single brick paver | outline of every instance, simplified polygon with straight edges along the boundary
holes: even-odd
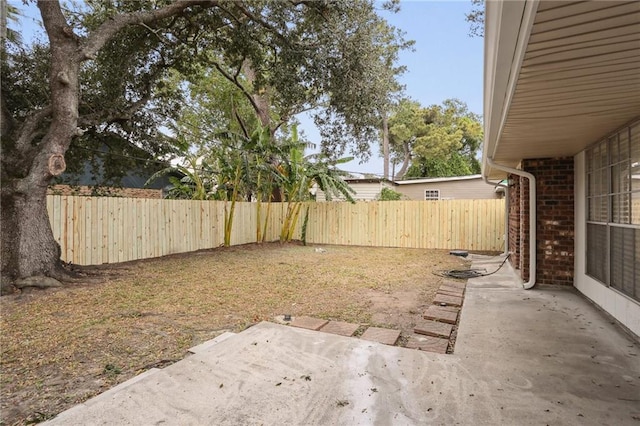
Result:
[[[361,339],[378,342],[384,344],[393,346],[397,341],[399,337],[401,332],[399,330],[395,330],[376,327],[370,327],[362,334]]]
[[[437,337],[449,338],[453,329],[453,325],[447,323],[434,321],[421,321],[414,329],[414,333],[424,335],[430,336]]]
[[[459,307],[462,306],[462,298],[460,297],[455,296],[451,296],[440,294],[437,293],[435,298],[434,299],[433,304],[438,305],[448,305],[455,306]]]
[[[440,294],[446,296],[458,297],[462,298],[464,296],[460,293],[447,291],[448,290],[439,289],[436,294]]]
[[[466,283],[462,282],[452,281],[445,281],[441,284],[463,290],[466,288]]]
[[[313,330],[318,331],[330,321],[321,319],[303,316],[299,317],[294,317],[290,325],[295,327]]]
[[[450,306],[437,306],[433,305],[438,309],[444,310],[446,311],[456,313],[456,314],[459,313],[461,308],[460,307]]]
[[[438,291],[442,292],[451,293],[454,295],[462,297],[464,294],[464,290],[462,289],[458,289],[458,288],[446,285],[441,285]]]
[[[433,306],[429,306],[423,316],[423,318],[429,320],[435,320],[451,324],[455,324],[457,320],[458,312],[452,312],[451,310],[443,309],[445,307]]]
[[[338,321],[330,321],[325,325],[318,330],[323,332],[345,336],[349,337],[352,336],[359,327],[359,325],[357,324],[350,323]]]
[[[411,349],[415,349],[442,354],[446,354],[447,349],[450,340],[441,338],[426,336],[415,335],[411,335],[407,342],[406,347]]]

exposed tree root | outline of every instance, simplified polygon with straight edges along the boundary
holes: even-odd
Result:
[[[11,280],[7,277],[3,277],[2,288],[1,295],[9,295],[28,288],[46,289],[63,287],[67,285],[80,284],[98,284],[105,281],[105,276],[104,272],[90,267],[81,267],[77,265],[65,264],[61,262],[59,266],[55,267],[48,275],[37,275]]]
[[[62,282],[55,278],[51,277],[44,276],[38,275],[40,276],[33,276],[20,279],[16,280],[13,284],[16,288],[21,289],[28,288],[26,287],[45,288],[61,287],[63,286]]]

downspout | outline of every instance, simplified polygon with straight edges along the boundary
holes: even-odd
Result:
[[[536,282],[536,266],[537,262],[536,255],[536,223],[537,219],[536,208],[536,179],[531,173],[495,163],[492,158],[487,156],[487,164],[491,167],[505,172],[514,174],[528,179],[529,183],[529,280],[523,284],[524,289],[529,289],[533,288]]]
[[[482,177],[485,183],[492,185],[499,186],[505,188],[505,220],[504,241],[505,245],[503,255],[506,256],[509,254],[508,244],[509,224],[508,220],[509,216],[510,200],[508,194],[508,188],[509,188],[508,184],[503,184],[502,182],[494,183],[489,181],[488,177],[483,174]]]

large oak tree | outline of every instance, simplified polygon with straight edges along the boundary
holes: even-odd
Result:
[[[183,76],[197,71],[199,67],[213,67],[233,78],[248,84],[241,87],[264,123],[272,105],[278,105],[281,121],[311,105],[321,105],[329,150],[341,150],[350,142],[365,156],[376,124],[376,109],[386,96],[385,84],[374,77],[389,64],[388,58],[381,57],[385,44],[402,47],[401,36],[376,16],[373,0],[280,1],[169,0],[143,1],[88,1],[79,9],[65,9],[56,0],[37,1],[46,33],[46,43],[32,48],[41,78],[21,74],[19,61],[3,47],[1,114],[2,158],[1,217],[2,292],[15,286],[67,280],[68,275],[61,262],[59,249],[50,227],[46,207],[46,190],[53,178],[66,170],[69,148],[82,142],[86,148],[100,141],[100,135],[121,137],[141,148],[152,148],[164,142],[156,130],[163,117],[171,116],[179,106],[180,85],[166,85],[169,70],[178,70]]]
[[[456,99],[450,99],[443,101],[442,105],[433,105],[423,108],[418,102],[408,99],[403,99],[398,103],[389,120],[389,129],[391,148],[394,164],[401,163],[401,167],[395,175],[395,179],[426,177],[444,177],[475,174],[480,172],[480,164],[477,158],[477,154],[482,142],[483,134],[481,120],[479,116],[469,111],[466,104]]]

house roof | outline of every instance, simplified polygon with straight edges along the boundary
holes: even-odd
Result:
[[[450,177],[428,178],[413,179],[407,180],[395,181],[395,183],[399,185],[416,184],[432,183],[454,181],[466,180],[477,179],[481,179],[482,177],[479,173],[474,175],[460,176]]]
[[[483,154],[483,166],[491,177],[504,176],[499,170],[487,170],[486,158],[491,157],[498,163],[513,167],[523,159],[566,156],[572,156],[640,115],[640,1],[552,1],[548,0],[508,1],[486,1],[485,54],[485,91],[484,98],[485,140]]]
[[[383,178],[345,178],[344,181],[351,184],[354,183],[383,183],[381,182],[394,183],[384,178]]]

